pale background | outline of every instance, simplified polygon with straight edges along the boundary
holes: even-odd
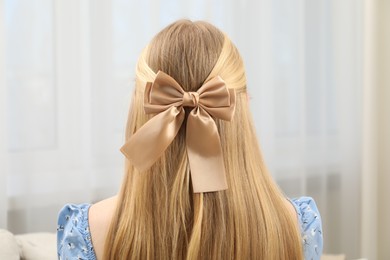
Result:
[[[390,75],[390,37],[389,26],[390,0],[258,0],[202,1],[58,0],[0,0],[0,228],[6,228],[15,233],[46,231],[55,232],[57,213],[64,203],[94,202],[117,193],[122,175],[123,155],[118,151],[123,142],[125,121],[134,79],[135,62],[141,50],[159,30],[179,18],[202,19],[211,22],[227,33],[237,45],[245,61],[252,109],[263,153],[271,172],[289,197],[306,195],[315,197],[323,219],[325,253],[345,253],[347,258],[390,259],[390,224],[390,157]]]

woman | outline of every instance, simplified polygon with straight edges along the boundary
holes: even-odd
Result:
[[[137,65],[135,89],[128,118],[125,144],[121,149],[126,157],[124,180],[119,195],[93,205],[66,205],[60,213],[58,231],[58,255],[62,259],[154,259],[319,259],[322,251],[321,221],[314,200],[305,197],[294,200],[287,200],[270,176],[262,159],[249,109],[244,66],[238,51],[226,35],[208,23],[180,20],[170,25],[157,34],[141,55]]]

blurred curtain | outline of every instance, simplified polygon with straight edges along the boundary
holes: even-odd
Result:
[[[378,243],[376,248],[378,251],[378,259],[390,259],[390,249],[389,245],[390,237],[390,187],[390,104],[390,28],[390,1],[385,1],[381,0],[378,5],[378,16],[376,16],[378,25],[377,37],[378,36],[377,42],[378,74],[378,79],[377,86],[379,87],[378,96],[378,129],[378,163],[378,219],[377,223],[378,237]],[[370,210],[367,206],[365,210]]]
[[[390,1],[377,0],[379,1],[365,1],[364,6],[364,63],[363,86],[363,112],[362,185],[362,234],[361,238],[362,250],[362,255],[368,259],[390,259],[390,247],[387,245],[390,240],[390,224],[388,220],[390,219],[390,160],[389,160],[390,148],[390,76],[389,72],[390,64],[390,18],[388,14],[390,13]]]
[[[7,226],[7,213],[8,209],[7,200],[7,185],[6,183],[8,170],[7,167],[7,157],[8,157],[6,141],[7,136],[5,127],[6,113],[6,92],[5,69],[5,40],[0,40],[0,228]],[[5,35],[5,30],[4,19],[0,19],[0,39],[3,39],[4,39]],[[0,14],[4,14],[4,3],[0,0]]]
[[[324,227],[325,251],[331,253],[346,253],[349,259],[360,257],[361,161],[362,23],[362,2],[353,0],[338,1],[334,0],[298,1],[281,0],[243,1],[137,1],[115,0],[110,1],[66,0],[0,0],[1,21],[0,54],[0,73],[6,79],[1,81],[1,97],[0,122],[4,129],[0,141],[1,225],[16,233],[48,230],[55,231],[57,212],[64,203],[92,202],[114,194],[118,189],[122,173],[123,157],[117,149],[122,145],[124,128],[134,77],[134,70],[137,56],[153,35],[169,23],[180,18],[203,19],[210,21],[227,33],[237,45],[245,61],[252,109],[264,157],[273,175],[289,197],[307,195],[315,197],[322,214]]]

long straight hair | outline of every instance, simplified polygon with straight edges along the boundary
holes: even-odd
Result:
[[[236,48],[226,35],[209,23],[180,20],[170,25],[157,34],[142,53],[137,64],[135,90],[130,108],[126,130],[126,141],[151,117],[143,112],[143,99],[145,84],[154,80],[157,71],[161,70],[172,77],[187,91],[195,91],[205,82],[218,75],[226,82],[227,87],[236,89],[236,105],[234,119],[229,122],[215,119],[220,135],[228,185],[228,190],[205,193],[193,193],[190,176],[190,169],[186,151],[184,123],[174,140],[158,161],[147,171],[139,172],[126,160],[124,178],[119,196],[118,203],[105,243],[104,258],[112,260],[125,259],[240,259],[292,260],[303,258],[301,240],[296,218],[292,216],[287,206],[285,197],[269,175],[260,152],[248,104],[246,89],[246,78],[243,62]]]

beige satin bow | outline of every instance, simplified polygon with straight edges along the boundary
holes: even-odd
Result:
[[[173,78],[159,70],[153,83],[148,82],[145,89],[144,102],[144,109],[147,114],[156,114],[137,131],[120,150],[138,170],[143,171],[152,166],[173,140],[178,132],[183,122],[185,115],[184,107],[194,107],[187,117],[186,136],[186,143],[191,172],[194,193],[218,191],[227,189],[224,163],[218,130],[213,117],[229,121],[233,118],[235,103],[235,90],[227,88],[224,81],[218,76],[208,81],[195,92],[185,92]]]

